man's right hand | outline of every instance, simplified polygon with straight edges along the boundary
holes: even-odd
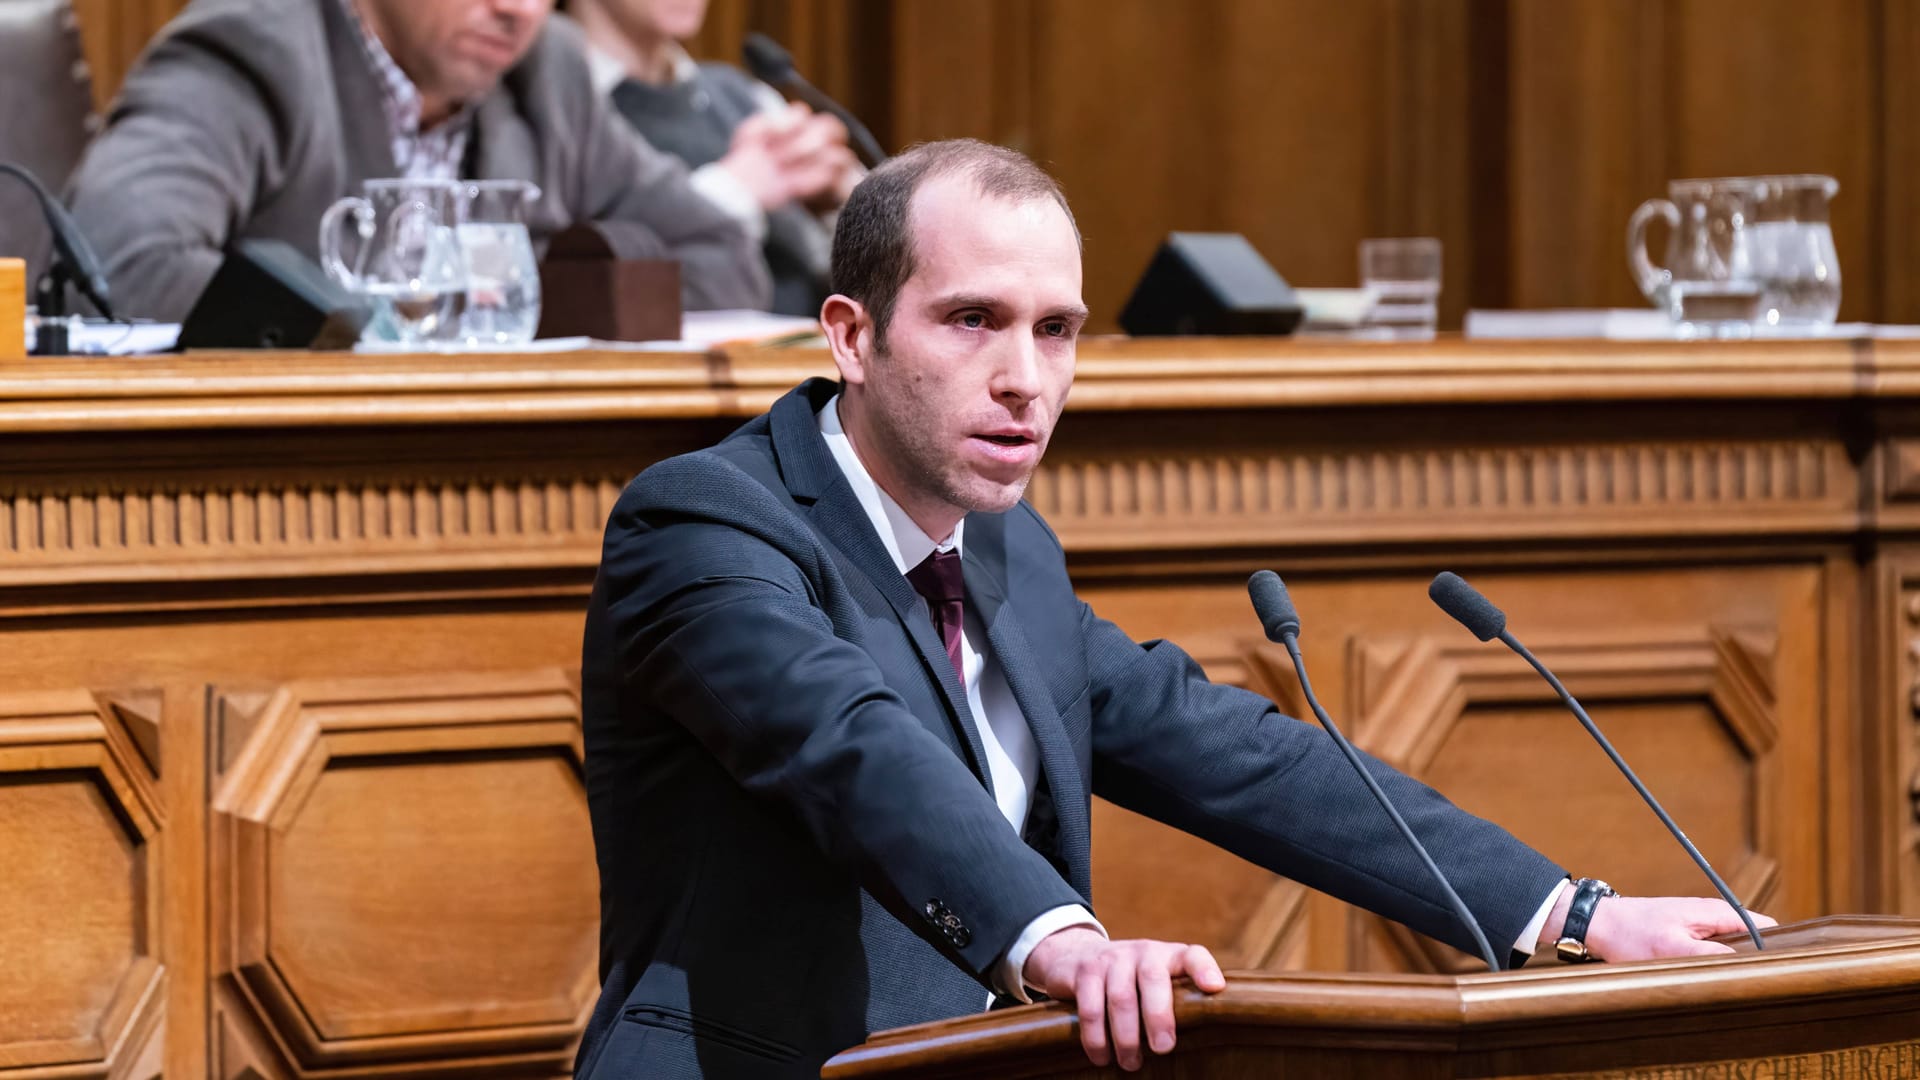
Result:
[[[1211,953],[1203,946],[1140,939],[1111,941],[1095,930],[1078,925],[1060,930],[1041,940],[1026,959],[1023,971],[1025,982],[1056,999],[1076,1003],[1083,1046],[1092,1065],[1104,1066],[1115,1060],[1123,1070],[1134,1071],[1142,1067],[1142,1030],[1153,1053],[1170,1053],[1176,1040],[1172,1001],[1172,978],[1185,974],[1201,990],[1213,994],[1225,989],[1225,978]]]

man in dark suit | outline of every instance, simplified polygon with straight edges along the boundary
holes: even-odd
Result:
[[[648,468],[616,504],[587,621],[583,675],[588,790],[602,881],[602,996],[582,1045],[578,1074],[598,1078],[815,1076],[823,1059],[879,1029],[985,1009],[991,993],[1024,1000],[1032,989],[1076,1004],[1089,1059],[1132,1067],[1173,1047],[1172,978],[1217,992],[1225,980],[1204,947],[1157,941],[1110,941],[1090,910],[1088,801],[1093,792],[1457,946],[1470,941],[1413,857],[1320,730],[1282,717],[1258,695],[1214,684],[1173,644],[1134,642],[1074,597],[1057,540],[1022,495],[1068,396],[1083,307],[1079,238],[1063,196],[1047,176],[1014,151],[963,141],[923,145],[874,171],[848,201],[834,241],[834,294],[820,314],[842,381],[810,380],[717,446]],[[1376,762],[1371,767],[1495,943],[1523,952],[1590,922],[1581,946],[1611,960],[1726,948],[1699,939],[1740,925],[1718,900],[1612,898],[1424,786]]]

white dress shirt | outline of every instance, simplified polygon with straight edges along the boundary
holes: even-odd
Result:
[[[1024,829],[1032,793],[1040,774],[1038,750],[1027,721],[1016,703],[999,664],[979,646],[985,641],[984,630],[969,604],[963,629],[962,659],[968,706],[979,731],[997,805],[1017,834]],[[944,543],[929,538],[869,474],[840,423],[837,395],[817,415],[818,428],[897,568],[903,576],[937,550],[962,552],[964,519]],[[997,969],[994,984],[1023,1002],[1029,1000],[1021,975],[1026,960],[1036,945],[1051,933],[1072,926],[1087,926],[1105,935],[1106,931],[1083,905],[1064,905],[1041,914],[1019,935]]]
[[[963,633],[962,656],[969,709],[977,721],[996,799],[1003,814],[1017,832],[1024,828],[1032,789],[1039,776],[1038,751],[1029,727],[1011,693],[999,665],[977,646],[986,638],[969,605]],[[902,576],[935,551],[962,551],[964,518],[945,542],[936,542],[925,534],[891,496],[881,489],[860,460],[841,423],[836,395],[817,414],[818,429]],[[1037,944],[1051,932],[1083,924],[1105,935],[1106,931],[1083,905],[1067,905],[1044,912],[1018,937],[997,971],[995,984],[1022,1001],[1029,1001],[1021,976],[1026,959]],[[1511,948],[1531,956],[1550,913],[1569,882],[1563,881],[1552,890]]]
[[[341,0],[351,22],[356,26],[366,56],[377,77],[382,93],[383,111],[398,177],[419,180],[459,180],[474,121],[474,107],[469,103],[433,128],[421,129],[422,98],[416,85],[403,71],[382,42],[362,18],[353,0]]]

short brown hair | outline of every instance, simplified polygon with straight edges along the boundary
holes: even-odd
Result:
[[[884,339],[899,293],[915,269],[909,220],[912,197],[928,178],[963,173],[971,178],[982,195],[1018,202],[1052,197],[1079,233],[1063,192],[1050,175],[1019,151],[973,139],[954,139],[918,144],[882,163],[858,184],[838,216],[832,245],[830,275],[833,290],[862,303],[874,318],[876,345],[884,348]]]

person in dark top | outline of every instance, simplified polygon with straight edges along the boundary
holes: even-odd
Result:
[[[697,33],[706,14],[706,0],[571,0],[564,8],[584,29],[594,86],[651,146],[681,158],[691,170],[694,189],[742,225],[761,245],[774,285],[773,311],[814,316],[828,293],[827,276],[833,217],[863,173],[847,144],[847,131],[837,119],[784,101],[777,91],[729,64],[693,61],[680,43]]]

